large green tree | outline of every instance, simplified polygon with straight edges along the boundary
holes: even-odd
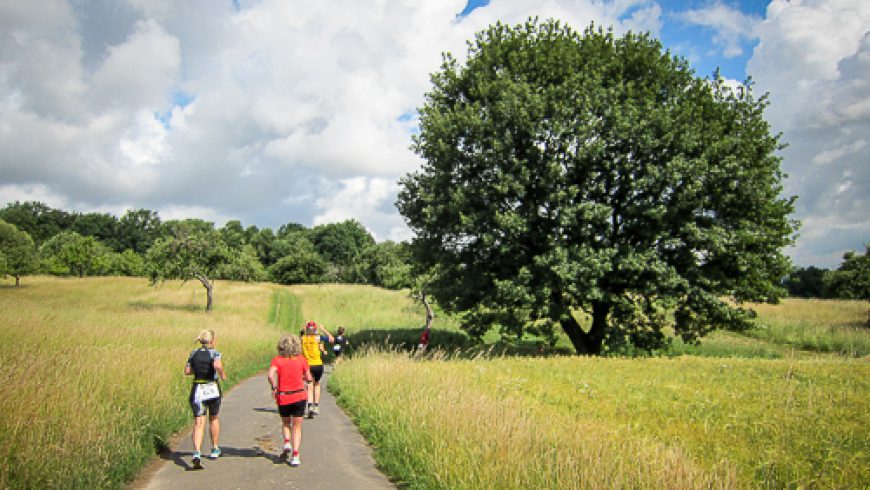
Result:
[[[206,290],[207,296],[206,312],[213,310],[214,286],[213,278],[220,267],[231,261],[231,255],[227,246],[220,238],[219,233],[212,228],[205,227],[200,220],[173,221],[171,235],[157,239],[146,253],[146,266],[149,277],[153,284],[166,279],[198,280]]]
[[[0,274],[4,277],[11,274],[14,278],[17,287],[20,283],[20,276],[35,272],[38,267],[38,259],[35,245],[28,233],[20,230],[15,226],[0,219],[0,255],[3,259]]]
[[[684,60],[670,55],[655,38],[629,33],[622,37],[591,27],[580,33],[555,21],[531,21],[514,27],[498,24],[476,35],[463,66],[448,54],[420,111],[420,130],[412,147],[426,161],[421,169],[402,178],[397,206],[416,235],[413,244],[416,259],[433,274],[428,289],[447,310],[462,312],[468,331],[478,335],[495,324],[505,333],[519,335],[528,328],[551,335],[559,325],[579,352],[594,353],[622,344],[651,349],[667,343],[663,330],[672,317],[675,331],[690,341],[714,328],[747,326],[746,312],[727,301],[774,301],[784,292],[779,286],[790,265],[780,250],[794,239],[793,198],[781,198],[780,143],[763,118],[764,98],[756,99],[746,87],[731,91],[719,78],[698,79]]]

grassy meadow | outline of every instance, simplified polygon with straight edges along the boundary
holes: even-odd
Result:
[[[200,329],[215,329],[217,349],[222,352],[230,379],[226,387],[268,366],[281,325],[298,324],[298,305],[289,293],[272,285],[217,282],[215,312],[204,313],[205,291],[198,282],[168,282],[153,288],[143,278],[95,278],[79,279],[36,277],[25,279],[20,287],[0,286],[0,311],[4,312],[0,335],[0,382],[5,387],[0,402],[0,488],[117,488],[149,460],[173,432],[181,429],[192,421],[186,401],[190,381],[182,373],[189,352],[198,345],[194,340]]]
[[[192,422],[186,402],[189,385],[182,368],[201,328],[214,328],[232,384],[266,367],[278,334],[312,319],[334,331],[341,324],[349,331],[352,355],[331,374],[328,386],[374,447],[379,466],[405,488],[864,488],[870,486],[870,368],[866,302],[787,300],[776,306],[758,305],[757,329],[741,334],[718,331],[695,346],[675,342],[672,351],[650,358],[596,358],[560,355],[535,356],[536,339],[474,347],[455,320],[437,311],[427,355],[410,356],[423,324],[424,308],[405,293],[365,286],[325,285],[282,287],[269,284],[216,283],[216,311],[204,314],[205,292],[198,283],[168,282],[154,289],[142,278],[63,279],[35,277],[16,288],[0,281],[0,380],[7,388],[0,400],[0,488],[101,488],[122,486],[165,444],[169,436]],[[493,352],[515,352],[523,356],[497,355]]]
[[[842,329],[853,335],[850,346],[866,344],[870,331],[860,326],[869,305],[858,302],[787,300],[779,305],[758,305],[758,329],[744,334],[717,332],[695,345],[676,344],[661,358],[518,357],[453,354],[437,350],[420,359],[407,355],[418,334],[424,311],[401,293],[349,286],[298,286],[291,289],[300,300],[304,318],[348,327],[352,341],[381,342],[382,347],[360,348],[333,373],[329,386],[372,444],[381,467],[405,487],[418,488],[865,488],[870,483],[870,364],[858,348],[828,349]],[[464,347],[457,324],[437,315],[431,341],[449,347]],[[770,330],[783,331],[799,323],[815,343],[799,343],[765,335]]]
[[[413,488],[863,488],[870,482],[870,363],[857,360],[759,360],[686,357],[633,359],[574,357],[540,358],[414,359],[402,354],[383,352],[355,358],[337,368],[329,383],[377,450],[378,460],[388,473]]]

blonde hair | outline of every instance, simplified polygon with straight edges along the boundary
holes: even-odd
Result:
[[[196,339],[198,341],[204,345],[211,344],[214,340],[215,335],[213,330],[208,329],[202,330],[199,334]]]
[[[290,334],[284,334],[279,340],[277,345],[278,355],[285,357],[294,357],[300,355],[302,351],[300,338],[298,336]]]

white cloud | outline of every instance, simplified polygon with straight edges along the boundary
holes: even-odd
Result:
[[[215,227],[221,227],[229,221],[237,218],[226,215],[219,211],[212,208],[201,206],[171,205],[160,208],[159,213],[160,219],[164,221],[173,220],[182,220],[190,218],[195,218],[214,223]]]
[[[429,0],[298,2],[271,0],[244,2],[238,12],[230,2],[149,0],[117,2],[50,1],[37,8],[25,0],[7,0],[0,5],[0,196],[29,196],[45,202],[102,209],[148,208],[159,211],[163,218],[199,217],[220,223],[234,217],[248,224],[273,227],[293,220],[306,225],[356,217],[379,238],[407,238],[410,234],[394,207],[398,179],[421,164],[409,148],[416,108],[422,105],[430,74],[439,68],[443,51],[464,60],[467,39],[496,20],[517,24],[531,16],[556,17],[581,30],[591,22],[618,30],[660,30],[661,8],[651,0],[622,0],[605,4],[591,0],[537,0],[495,1],[460,19],[466,0]]]
[[[137,23],[134,31],[123,44],[109,47],[106,57],[99,69],[93,74],[91,84],[95,106],[110,107],[116,103],[135,110],[144,107],[160,107],[167,99],[169,93],[177,79],[180,65],[180,48],[178,39],[168,34],[155,20],[149,19]]]
[[[870,241],[870,157],[867,153],[867,135],[870,131],[870,3],[862,0],[813,0],[788,2],[776,0],[768,6],[767,17],[756,29],[761,39],[748,64],[748,70],[757,83],[756,93],[770,92],[770,106],[766,114],[775,131],[783,131],[783,140],[790,145],[783,152],[783,169],[790,176],[785,185],[785,194],[798,196],[795,216],[803,221],[798,242],[791,252],[797,264],[834,267],[841,263],[843,251],[861,249],[863,244]]]
[[[39,200],[55,207],[79,210],[123,210],[143,207],[159,211],[163,218],[200,217],[220,224],[229,219],[271,228],[292,221],[309,225],[355,217],[380,238],[405,239],[410,234],[394,207],[398,178],[421,164],[409,148],[415,113],[445,50],[464,60],[467,40],[493,22],[519,23],[531,16],[558,18],[580,31],[591,22],[624,30],[660,32],[663,28],[659,3],[651,0],[497,0],[459,19],[466,0],[429,0],[297,2],[266,0],[247,3],[237,12],[230,2],[150,0],[95,2],[47,0],[37,8],[25,0],[3,0],[0,9],[0,201]],[[844,250],[870,241],[867,139],[870,125],[870,3],[864,0],[773,0],[762,21],[718,2],[685,14],[682,20],[711,28],[724,54],[735,55],[746,40],[759,39],[747,69],[756,81],[756,93],[771,92],[768,120],[791,146],[783,152],[787,194],[798,194],[797,217],[805,222],[793,257],[799,264],[836,265]]]
[[[0,184],[0,202],[7,203],[18,201],[22,202],[29,201],[38,201],[57,209],[63,209],[68,205],[65,196],[52,192],[45,184],[28,184],[22,185]]]
[[[717,2],[707,7],[700,9],[689,10],[681,13],[679,17],[685,22],[714,29],[713,42],[721,47],[724,57],[735,57],[743,54],[742,42],[754,38],[754,30],[760,19],[754,16],[745,14],[739,10],[717,1]]]
[[[398,191],[398,186],[395,181],[378,178],[357,177],[340,181],[337,187],[330,192],[316,197],[316,204],[323,211],[314,217],[314,225],[341,221],[349,219],[356,219],[366,226],[376,239],[395,239],[395,235],[401,235],[402,222],[400,217],[393,211],[393,202]],[[378,230],[390,230],[386,234]]]

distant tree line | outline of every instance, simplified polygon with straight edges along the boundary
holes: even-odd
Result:
[[[864,255],[851,251],[844,254],[843,263],[835,270],[829,270],[813,266],[796,268],[785,278],[784,285],[788,290],[790,296],[841,299],[870,299],[870,246],[865,245]]]
[[[335,282],[370,284],[392,289],[411,287],[411,258],[406,244],[389,241],[378,243],[359,222],[352,220],[307,228],[299,223],[287,223],[275,230],[253,226],[244,227],[240,221],[234,220],[217,229],[213,223],[197,219],[161,221],[156,211],[145,209],[129,210],[119,218],[108,213],[80,213],[54,209],[41,202],[16,202],[0,210],[0,273],[16,277],[36,273],[78,277],[103,275],[146,276],[155,281],[166,278],[211,280],[270,281],[285,284]]]

